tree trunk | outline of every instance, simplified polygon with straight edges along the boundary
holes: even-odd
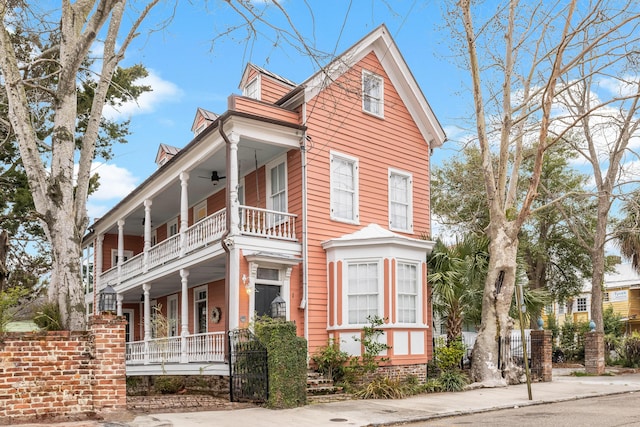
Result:
[[[490,256],[487,277],[484,288],[482,310],[482,320],[476,341],[474,346],[471,373],[473,381],[481,383],[486,386],[507,385],[506,381],[503,377],[503,372],[498,365],[498,337],[510,337],[513,321],[509,315],[509,311],[515,287],[516,269],[516,259],[518,244],[517,234],[512,232],[512,223],[506,223],[501,225],[494,225],[488,231],[490,239],[489,252]],[[508,375],[510,371],[507,367],[506,372],[508,381],[513,381]],[[506,233],[511,230],[510,236]]]
[[[9,242],[8,233],[5,229],[0,232],[0,292],[4,291],[6,286],[7,281],[9,272],[8,271],[7,263],[7,259],[9,248]]]

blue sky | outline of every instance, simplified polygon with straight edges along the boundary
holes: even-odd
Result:
[[[301,82],[317,70],[317,64],[286,43],[276,43],[273,32],[262,26],[258,39],[250,43],[245,41],[246,31],[240,30],[219,39],[212,45],[212,40],[231,25],[242,23],[239,16],[223,1],[201,2],[197,1],[192,4],[180,2],[172,21],[162,30],[147,36],[144,31],[128,51],[122,66],[143,63],[151,73],[146,82],[155,89],[140,99],[138,105],[129,105],[112,115],[131,120],[129,144],[114,147],[115,158],[104,164],[97,164],[95,170],[101,175],[101,189],[89,199],[88,207],[90,218],[99,217],[156,169],[154,161],[158,146],[161,142],[183,148],[193,137],[190,129],[197,107],[220,113],[225,112],[227,96],[239,92],[238,85],[246,63],[252,62],[296,82]],[[463,89],[465,76],[450,57],[447,32],[443,27],[442,11],[439,1],[313,0],[287,0],[281,2],[299,32],[322,52],[340,54],[383,22],[388,28],[431,106],[450,138],[454,139],[434,154],[434,162],[455,153],[456,119],[469,109],[471,102],[470,95]],[[171,15],[173,11],[163,6],[155,10],[147,24],[154,24]],[[268,11],[269,21],[284,25],[282,14]],[[312,14],[304,3],[311,5]]]

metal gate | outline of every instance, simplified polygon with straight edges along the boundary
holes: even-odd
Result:
[[[268,400],[268,377],[267,350],[248,329],[241,329],[228,332],[229,339],[230,357],[229,370],[230,368],[230,401],[235,402],[241,401],[262,402]]]

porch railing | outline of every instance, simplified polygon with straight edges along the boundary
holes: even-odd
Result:
[[[170,260],[178,257],[180,253],[180,234],[176,234],[161,242],[152,247],[149,251],[148,269],[161,265]]]
[[[147,364],[180,363],[205,362],[224,362],[225,350],[225,332],[212,332],[208,333],[191,335],[185,337],[186,343],[186,347],[185,359],[183,359],[182,346],[182,336],[172,337],[157,338],[146,341],[139,341],[126,343],[126,363],[130,365]]]
[[[187,229],[186,236],[186,253],[207,245],[221,238],[226,229],[226,209],[222,209],[205,218]]]
[[[140,253],[123,263],[121,273],[121,281],[128,279],[141,273],[143,269],[144,254]]]
[[[243,234],[251,235],[270,238],[277,238],[287,240],[295,240],[296,236],[295,223],[296,215],[288,213],[247,206],[240,206],[240,229]]]

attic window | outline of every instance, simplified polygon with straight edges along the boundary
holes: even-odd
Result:
[[[384,117],[383,98],[383,84],[384,82],[382,77],[369,71],[363,70],[362,73],[362,99],[363,111],[380,117]]]
[[[260,99],[260,82],[258,77],[255,77],[254,79],[249,82],[248,82],[243,91],[244,96],[258,100]]]
[[[194,132],[194,135],[197,135],[201,133],[206,127],[206,123],[203,123],[197,127]]]

